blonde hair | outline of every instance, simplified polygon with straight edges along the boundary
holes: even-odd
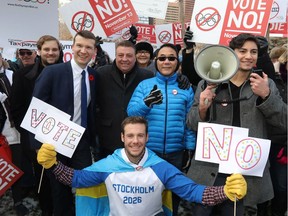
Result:
[[[275,46],[277,47],[273,47],[271,50],[269,55],[271,59],[277,59],[285,52],[286,48],[285,47]]]
[[[278,58],[278,60],[281,64],[285,64],[287,61],[287,48],[284,53]]]

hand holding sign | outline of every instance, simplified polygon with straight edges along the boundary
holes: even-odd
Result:
[[[50,168],[55,164],[57,164],[56,158],[56,154],[55,147],[53,145],[44,143],[39,150],[37,154],[37,159],[38,163],[44,167],[45,169],[49,169]]]
[[[224,192],[227,197],[232,201],[236,201],[235,200],[236,197],[238,200],[243,198],[246,195],[247,191],[247,185],[246,181],[242,175],[240,174],[232,174],[231,176],[227,177],[226,182],[224,188]]]

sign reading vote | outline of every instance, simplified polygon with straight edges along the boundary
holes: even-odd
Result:
[[[236,127],[224,125],[208,123],[199,123],[198,128],[197,140],[196,155],[195,159],[197,160],[219,164],[219,172],[228,174],[235,173],[241,173],[245,175],[249,175],[262,177],[264,169],[268,159],[270,148],[270,140],[248,137],[249,130],[245,128]]]
[[[48,143],[54,145],[57,152],[61,153],[61,154],[71,158],[86,128],[84,128],[74,122],[70,121],[70,115],[67,114],[44,102],[34,97],[33,97],[29,107],[23,120],[21,124],[21,127],[29,131],[35,135],[35,139],[43,143]]]
[[[0,196],[2,196],[8,188],[9,189],[14,183],[14,182],[18,180],[23,174],[23,172],[18,168],[10,161],[6,159],[0,155]]]

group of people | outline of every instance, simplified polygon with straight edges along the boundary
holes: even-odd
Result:
[[[179,50],[172,44],[164,44],[155,52],[148,42],[133,43],[135,39],[122,41],[116,44],[115,60],[111,63],[93,69],[90,64],[95,54],[103,55],[98,37],[88,31],[80,31],[74,36],[72,45],[73,57],[70,62],[62,63],[63,54],[59,40],[46,34],[37,41],[37,55],[35,50],[19,49],[18,53],[22,65],[10,76],[9,91],[1,90],[9,102],[8,112],[2,112],[0,117],[9,123],[8,127],[18,134],[14,138],[18,140],[11,143],[13,163],[25,172],[22,178],[12,186],[15,209],[20,216],[28,213],[28,209],[22,204],[23,188],[32,186],[38,189],[42,166],[46,169],[42,178],[41,186],[38,196],[42,215],[172,215],[176,215],[181,198],[191,203],[192,215],[233,215],[234,210],[239,215],[251,216],[265,215],[264,204],[271,200],[276,199],[273,205],[277,205],[277,201],[286,199],[286,205],[276,208],[280,215],[284,215],[287,208],[287,185],[284,194],[280,185],[275,184],[282,176],[271,181],[268,162],[262,177],[243,176],[239,174],[225,175],[218,172],[218,165],[210,163],[197,161],[193,157],[196,147],[197,126],[200,121],[249,128],[249,136],[271,140],[283,149],[287,144],[287,106],[281,97],[275,82],[269,78],[264,68],[261,76],[253,72],[261,49],[261,44],[256,36],[245,33],[239,35],[232,39],[229,45],[238,57],[240,63],[237,72],[231,79],[216,86],[208,83],[197,75],[193,65],[196,44],[188,41],[194,36],[188,28],[184,38],[186,47],[182,52],[182,67],[180,72]],[[85,127],[85,131],[71,159],[56,152],[52,145],[38,142],[31,133],[20,127],[33,96],[71,115],[71,121]],[[70,187],[77,188],[75,195]],[[3,73],[8,76],[7,70]]]

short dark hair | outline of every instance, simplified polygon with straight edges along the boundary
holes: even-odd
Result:
[[[258,50],[260,49],[260,45],[258,39],[257,41],[257,37],[251,34],[247,33],[242,33],[237,36],[233,38],[232,39],[229,44],[229,47],[234,50],[237,49],[241,48],[244,44],[247,41],[251,41],[255,42],[255,43],[257,46]]]
[[[119,47],[130,47],[134,49],[136,55],[136,49],[134,44],[130,41],[126,40],[123,40],[119,42],[116,44],[116,49]]]
[[[173,44],[169,43],[166,43],[162,45],[161,46],[158,50],[156,56],[157,58],[159,51],[163,48],[168,47],[173,49],[174,51],[175,49],[177,59],[178,59],[178,55],[179,55],[177,47]]]
[[[41,50],[42,47],[45,42],[50,41],[56,41],[57,45],[58,45],[59,51],[62,50],[61,44],[60,44],[59,40],[54,37],[50,35],[44,35],[40,37],[37,42],[37,49],[40,50]]]
[[[80,36],[87,39],[91,39],[95,41],[95,43],[94,47],[96,48],[97,40],[95,35],[91,32],[87,30],[84,30],[77,32],[73,39],[73,44],[75,44],[75,40],[77,36]]]
[[[126,118],[122,121],[121,126],[121,133],[125,134],[124,133],[124,129],[127,124],[144,124],[146,129],[146,135],[148,132],[148,123],[146,119],[140,116],[131,116]]]

